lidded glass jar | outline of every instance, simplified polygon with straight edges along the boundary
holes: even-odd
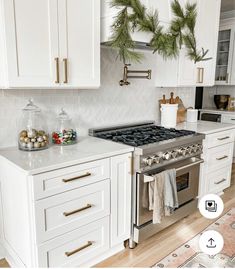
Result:
[[[18,133],[18,145],[20,150],[31,151],[35,151],[44,149],[48,148],[49,142],[49,137],[46,125],[40,108],[34,104],[32,100],[29,100],[28,104],[26,106],[22,111],[23,111]]]
[[[54,144],[61,145],[71,145],[77,143],[77,134],[76,129],[73,124],[72,121],[72,120],[63,108],[62,108],[60,113],[57,119],[58,123],[57,124],[56,130],[52,133],[52,141]]]

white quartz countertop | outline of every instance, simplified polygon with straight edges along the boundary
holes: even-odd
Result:
[[[48,149],[40,151],[35,152],[31,152],[21,151],[16,147],[5,148],[0,150],[0,156],[6,159],[19,169],[23,170],[26,174],[31,175],[53,170],[69,166],[87,162],[109,157],[130,152],[134,150],[134,148],[130,146],[92,137],[82,137],[77,144],[68,146],[52,146]]]
[[[233,124],[221,123],[206,121],[198,121],[195,123],[184,122],[179,124],[178,124],[176,128],[179,129],[184,129],[194,131],[200,133],[206,134],[210,134],[222,131],[230,130],[231,129],[235,129],[235,125]]]
[[[235,111],[223,110],[218,109],[214,108],[202,108],[204,109],[200,109],[198,110],[205,113],[209,113],[224,114],[233,114],[234,116],[235,112]]]

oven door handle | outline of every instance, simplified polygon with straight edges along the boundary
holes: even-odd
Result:
[[[197,160],[191,163],[185,165],[181,167],[175,169],[177,173],[178,172],[181,171],[181,170],[195,166],[200,164],[204,162],[204,161],[205,160],[201,159],[198,158]],[[144,174],[144,181],[145,183],[150,182],[154,180],[153,175],[148,175]]]
[[[183,166],[178,168],[176,168],[176,172],[178,172],[184,169],[189,168],[196,165],[203,163],[205,161],[202,159],[196,159],[198,160],[194,162]]]

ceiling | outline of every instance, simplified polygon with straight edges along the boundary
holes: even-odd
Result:
[[[230,10],[235,10],[235,0],[222,0],[221,11],[221,12],[232,11]]]

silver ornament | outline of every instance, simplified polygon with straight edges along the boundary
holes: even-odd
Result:
[[[31,129],[33,130],[29,130],[28,133],[28,137],[31,138],[35,138],[37,133],[35,129]]]
[[[34,148],[40,148],[40,146],[41,146],[39,142],[35,142],[34,144]]]
[[[39,136],[37,139],[38,142],[43,142],[44,140],[42,136]]]
[[[27,145],[27,148],[32,149],[34,146],[35,145],[31,142],[30,141]]]

